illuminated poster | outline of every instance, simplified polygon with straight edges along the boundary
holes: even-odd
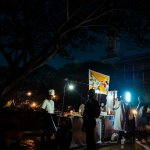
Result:
[[[107,95],[107,93],[109,89],[110,76],[105,75],[89,69],[89,89],[93,89],[91,88],[95,89],[95,92],[98,93]]]

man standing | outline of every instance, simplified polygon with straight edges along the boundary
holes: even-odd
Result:
[[[48,92],[49,96],[48,98],[44,100],[42,105],[41,108],[47,111],[47,113],[51,114],[49,116],[48,114],[47,122],[48,120],[48,124],[45,129],[41,137],[42,142],[49,140],[51,140],[51,136],[55,130],[56,133],[57,129],[54,121],[55,116],[54,113],[54,102],[53,100],[55,95],[55,91],[52,89],[51,88]]]
[[[147,131],[146,126],[148,125],[146,113],[147,113],[148,104],[146,102],[143,96],[139,96],[138,99],[138,105],[136,109],[138,112],[137,116],[136,117],[137,134],[138,141],[139,140],[143,142],[146,142],[147,140]]]
[[[55,110],[54,101],[53,100],[55,95],[55,91],[52,89],[51,89],[47,92],[49,92],[49,98],[44,100],[42,105],[42,109],[45,109],[48,113],[53,114],[54,114],[54,108]]]
[[[87,150],[96,150],[96,146],[95,141],[94,133],[96,125],[96,119],[94,118],[98,118],[100,114],[100,109],[98,101],[95,98],[95,91],[94,89],[90,89],[88,93],[89,98],[85,105],[85,107],[83,115],[83,131],[87,132],[86,133],[86,138]]]

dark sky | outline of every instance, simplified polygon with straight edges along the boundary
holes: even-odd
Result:
[[[88,52],[84,53],[85,52],[74,51],[74,60],[69,60],[56,56],[46,62],[47,63],[53,67],[57,68],[57,69],[62,67],[66,64],[70,63],[74,63],[83,62],[91,60],[100,60],[101,58],[106,56],[106,54],[105,47],[103,47],[100,45],[98,45],[94,46],[96,45],[92,46],[92,50],[93,50],[92,52]],[[150,54],[150,49],[146,48],[148,49],[137,48],[139,47],[135,48],[137,49],[129,50],[129,45],[124,43],[121,43],[123,44],[119,46],[118,50],[119,54],[121,54],[123,56],[131,56],[136,55],[138,56],[139,54],[143,54],[147,52],[149,52]],[[6,65],[6,64],[0,52],[0,66]]]
[[[105,55],[105,51],[104,50],[100,50],[100,49],[98,46],[97,48],[93,48],[93,51],[91,52],[85,52],[87,53],[81,52],[74,52],[74,60],[68,60],[63,58],[57,57],[57,56],[52,59],[48,61],[48,65],[49,64],[55,67],[56,68],[60,68],[64,66],[65,64],[70,63],[75,63],[84,62],[90,60],[98,60],[103,56]]]
[[[72,60],[67,60],[63,58],[61,58],[57,56],[53,57],[53,59],[49,60],[48,59],[48,64],[56,68],[60,68],[64,66],[66,64],[70,63],[74,63],[83,62],[91,60],[98,60],[98,61],[102,58],[106,56],[106,54],[105,47],[100,45],[95,46],[95,44],[92,48],[93,51],[91,52],[85,52],[87,53],[81,52],[74,52],[74,58],[73,62]],[[117,50],[119,54],[126,57],[135,56],[139,57],[138,56],[148,52],[150,53],[150,49],[148,48],[142,49],[144,48],[136,47],[136,49],[131,50],[129,45],[127,43],[123,43],[123,41],[120,46],[119,44],[118,50]]]

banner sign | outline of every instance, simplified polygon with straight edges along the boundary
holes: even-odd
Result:
[[[107,95],[109,88],[110,76],[105,75],[89,69],[89,89],[95,89],[95,92],[98,93]]]

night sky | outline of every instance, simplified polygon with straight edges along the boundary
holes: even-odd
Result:
[[[83,52],[78,52],[74,51],[74,60],[70,60],[68,59],[62,58],[58,56],[57,55],[53,57],[54,58],[48,60],[46,63],[55,68],[58,69],[62,67],[66,64],[71,63],[76,63],[85,62],[90,60],[94,60],[98,61],[102,58],[106,56],[105,46],[99,45],[91,45],[92,49],[92,52],[89,52],[91,51],[85,53]],[[129,55],[129,57],[136,56],[138,57],[140,55],[147,53],[147,52],[150,53],[150,49],[149,48],[145,48],[143,49],[139,47],[137,47],[137,48],[133,50],[129,50],[129,46],[130,47],[128,43],[121,43],[123,44],[119,46],[118,51],[120,55],[128,57]],[[5,66],[6,64],[6,63],[1,54],[0,52],[0,66]]]
[[[62,58],[58,56],[56,56],[51,59],[47,61],[48,64],[55,68],[59,68],[58,69],[62,67],[66,64],[71,63],[76,63],[85,62],[91,60],[99,61],[104,57],[106,56],[105,46],[103,45],[91,45],[92,49],[91,53],[90,51],[85,53],[83,52],[74,52],[74,60],[70,60]],[[123,43],[119,46],[118,51],[119,55],[126,57],[130,57],[135,56],[137,57],[146,53],[150,53],[150,49],[149,48],[145,48],[143,49],[139,47],[135,48],[137,49],[129,50],[130,46],[128,43],[121,42]]]

